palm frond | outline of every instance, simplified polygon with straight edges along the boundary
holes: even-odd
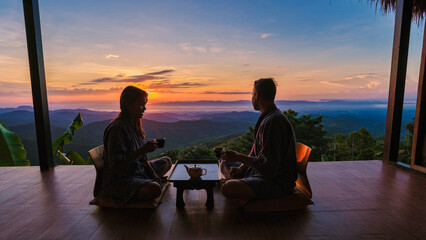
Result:
[[[415,20],[417,24],[419,24],[425,19],[426,13],[426,1],[424,0],[413,0],[413,20]],[[373,4],[375,4],[377,10],[377,8],[378,8],[385,13],[394,12],[396,8],[396,6],[397,0],[368,0]]]

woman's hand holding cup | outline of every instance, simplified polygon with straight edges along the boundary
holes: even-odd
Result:
[[[147,141],[143,147],[144,152],[147,153],[152,152],[158,147],[156,142],[154,140],[150,140],[148,141]]]

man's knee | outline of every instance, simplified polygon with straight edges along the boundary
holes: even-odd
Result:
[[[227,198],[238,198],[240,194],[239,193],[241,189],[241,184],[245,184],[237,180],[228,180],[222,187],[222,194]]]
[[[251,199],[256,197],[256,195],[249,185],[246,184],[246,183],[239,180],[228,180],[222,187],[222,193],[226,198],[235,199]]]

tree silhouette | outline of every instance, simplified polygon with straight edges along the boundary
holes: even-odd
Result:
[[[329,139],[325,138],[326,132],[323,128],[322,120],[324,116],[312,117],[312,115],[301,115],[299,118],[297,112],[291,109],[286,110],[282,113],[286,116],[293,126],[295,133],[296,137],[296,141],[304,144],[309,146],[312,150],[310,157],[310,161],[321,161],[321,155],[327,153]]]

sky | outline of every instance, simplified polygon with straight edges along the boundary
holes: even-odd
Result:
[[[370,4],[368,0],[242,1],[203,1],[79,0],[39,0],[49,108],[95,108],[99,110],[117,110],[120,91],[129,84],[146,89],[150,94],[150,102],[211,100],[249,100],[254,80],[264,77],[273,77],[278,83],[276,100],[363,99],[387,99],[388,93],[394,24],[394,13],[384,14]],[[22,105],[32,105],[29,71],[22,6],[22,1],[12,0],[1,0],[0,5],[0,107],[12,107]],[[416,98],[424,24],[412,23],[409,59],[407,72],[406,97],[410,99]]]

